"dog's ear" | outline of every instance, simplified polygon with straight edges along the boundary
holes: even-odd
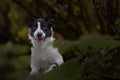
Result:
[[[47,17],[43,19],[48,23],[50,29],[52,25],[52,22],[50,18]]]
[[[32,25],[35,20],[35,18],[26,18],[23,23],[29,27]]]
[[[56,15],[50,15],[44,18],[44,19],[49,25],[51,27],[53,22],[59,17]]]

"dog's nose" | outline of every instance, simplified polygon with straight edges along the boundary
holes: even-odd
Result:
[[[37,33],[37,36],[40,37],[42,36],[42,33]]]

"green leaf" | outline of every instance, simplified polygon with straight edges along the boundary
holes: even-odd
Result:
[[[106,49],[104,48],[110,49],[108,48],[114,47],[118,45],[120,45],[120,42],[116,40],[114,40],[111,36],[107,35],[104,35],[104,36],[97,33],[90,33],[92,34],[88,34],[81,37],[78,42],[77,41],[78,46],[83,53],[87,53],[85,52],[89,49],[87,48],[92,48],[90,50],[95,53],[99,51],[101,49]]]
[[[115,22],[115,24],[120,25],[120,18],[118,18]]]

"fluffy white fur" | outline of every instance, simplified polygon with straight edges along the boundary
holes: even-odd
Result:
[[[29,38],[31,41],[33,45],[33,47],[31,49],[31,67],[32,71],[31,69],[31,74],[35,74],[39,72],[39,71],[43,71],[45,73],[51,71],[54,67],[63,63],[63,59],[58,50],[58,49],[53,47],[53,43],[54,39],[53,36],[49,37],[46,38],[44,42],[43,42],[41,46],[38,45],[36,40],[29,34]]]

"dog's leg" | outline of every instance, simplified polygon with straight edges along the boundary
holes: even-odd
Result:
[[[39,71],[35,68],[32,68],[31,72],[30,73],[31,75],[39,73],[37,72]]]
[[[63,63],[64,63],[63,59],[61,59],[63,58],[59,59],[55,62],[57,63],[52,64],[48,69],[43,72],[46,73],[50,71],[54,68],[62,64]]]
[[[43,72],[46,73],[51,71],[51,70],[57,66],[57,64],[52,64],[48,69]]]
[[[37,74],[38,73],[40,68],[36,66],[35,61],[34,63],[32,59],[31,61],[31,70],[30,74],[32,75],[33,74]]]

